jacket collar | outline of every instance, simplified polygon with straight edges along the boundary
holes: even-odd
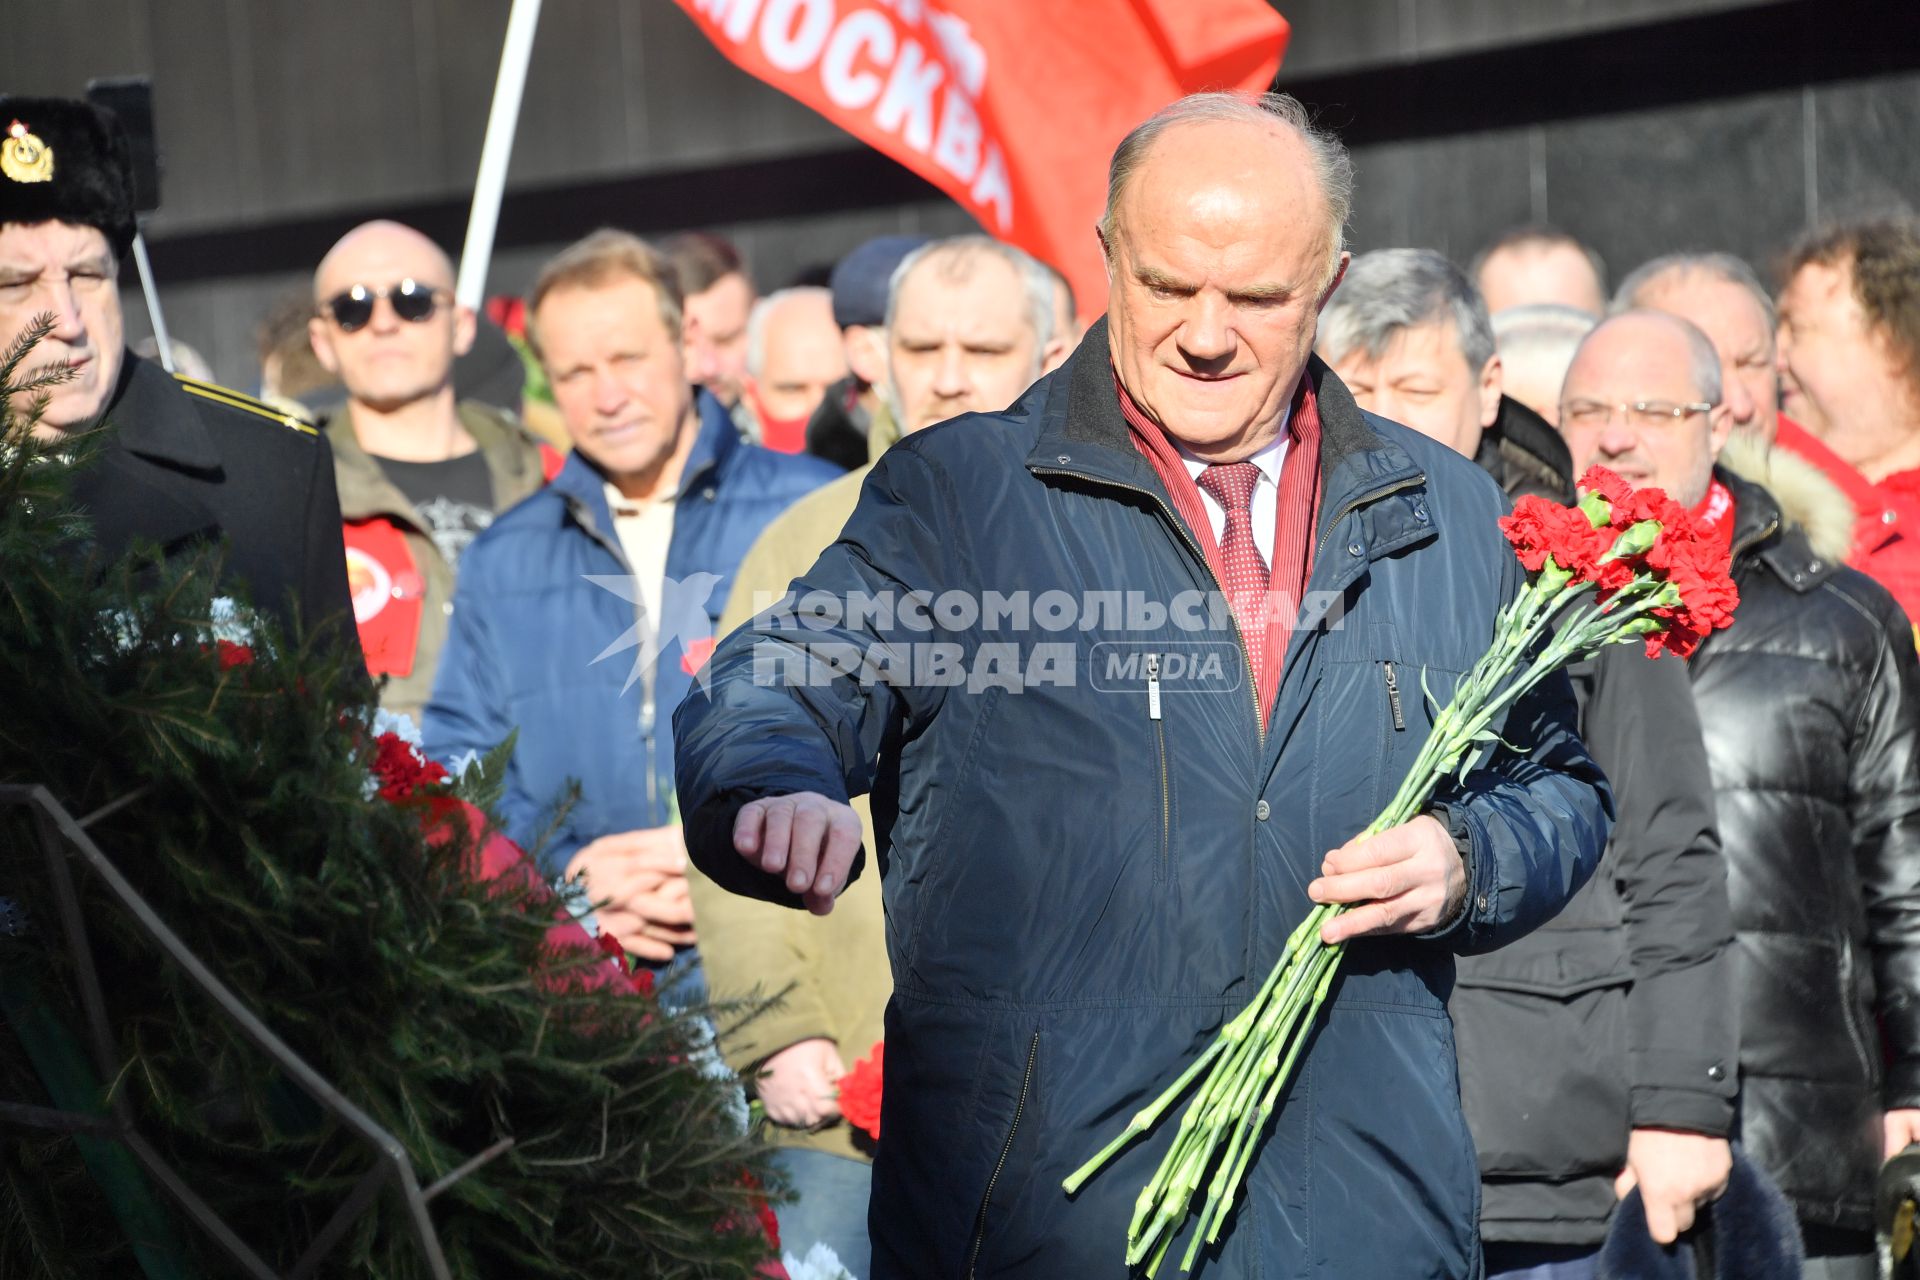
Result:
[[[1723,465],[1715,465],[1714,476],[1728,487],[1734,498],[1733,564],[1736,570],[1749,561],[1763,565],[1791,590],[1803,594],[1833,575],[1841,567],[1839,563],[1816,555],[1799,529],[1789,522],[1771,492]]]
[[[704,389],[696,389],[697,434],[676,490],[676,501],[699,488],[712,487],[722,479],[725,468],[744,446],[727,410]],[[563,498],[576,519],[597,536],[610,536],[613,528],[611,510],[605,494],[605,475],[576,448],[548,487]]]
[[[120,447],[147,459],[184,470],[217,474],[221,469],[221,457],[190,395],[163,368],[128,351],[124,353],[122,370],[114,394],[102,416],[102,425],[114,433]]]
[[[1562,437],[1544,418],[1519,402],[1503,394],[1494,423],[1484,433],[1474,460],[1511,495],[1530,493],[1551,497],[1556,502],[1571,502],[1573,495],[1573,459]]]
[[[350,522],[385,516],[425,528],[414,507],[360,443],[353,429],[348,409],[344,407],[322,422],[322,432],[331,446],[336,465],[338,494],[343,519]],[[538,486],[528,468],[538,468],[538,452],[520,428],[474,401],[458,403],[455,413],[485,461],[496,495],[521,494]]]
[[[696,489],[713,484],[725,466],[743,446],[739,431],[727,409],[705,389],[696,389],[696,405],[698,416],[697,438],[682,473],[676,494],[677,498],[683,498]]]
[[[166,550],[198,538],[217,536],[221,522],[204,500],[203,483],[223,479],[219,454],[192,398],[163,369],[128,352],[116,390],[101,420],[97,449],[74,478],[74,498],[88,512],[93,541],[109,555],[117,555],[135,541],[151,541]]]
[[[1092,325],[1048,393],[1048,411],[1025,465],[1037,473],[1075,476],[1131,489],[1155,499],[1171,512],[1172,502],[1159,478],[1133,444],[1118,402],[1109,350],[1107,321],[1104,317]],[[1332,370],[1317,356],[1310,356],[1304,375],[1312,381],[1320,418],[1322,491],[1319,537],[1323,539],[1334,524],[1377,489],[1420,480],[1422,471],[1406,451],[1377,431]],[[1054,410],[1058,397],[1064,397],[1064,408]]]

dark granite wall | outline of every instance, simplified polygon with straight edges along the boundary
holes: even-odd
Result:
[[[1525,222],[1551,221],[1595,245],[1617,278],[1647,258],[1679,249],[1721,249],[1741,254],[1767,275],[1777,254],[1801,231],[1822,221],[1866,214],[1920,211],[1920,73],[1909,72],[1660,107],[1579,117],[1480,132],[1355,146],[1356,194],[1350,234],[1355,249],[1402,245],[1431,246],[1464,260],[1499,231]]]
[[[1275,0],[1296,29],[1282,77],[1353,143],[1360,178],[1351,233],[1356,247],[1427,244],[1463,257],[1504,226],[1547,217],[1592,240],[1619,271],[1651,254],[1692,244],[1728,248],[1760,260],[1813,220],[1860,208],[1920,203],[1920,66],[1911,0],[1359,0]],[[165,161],[165,206],[149,229],[174,331],[207,351],[222,378],[249,387],[255,376],[250,329],[268,301],[299,282],[332,237],[366,215],[399,215],[458,247],[509,0],[59,0],[10,12],[0,51],[0,91],[74,93],[92,76],[152,72]],[[740,239],[769,288],[879,232],[967,230],[971,221],[938,193],[724,61],[668,0],[546,0],[517,141],[491,288],[519,289],[552,245],[608,221],[656,234],[693,224],[717,224]]]

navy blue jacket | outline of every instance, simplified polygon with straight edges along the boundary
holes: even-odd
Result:
[[[1387,803],[1430,727],[1420,674],[1440,699],[1490,643],[1494,616],[1523,578],[1497,527],[1503,495],[1468,459],[1362,412],[1324,364],[1311,364],[1322,421],[1323,503],[1305,627],[1294,634],[1264,739],[1231,626],[1183,630],[1180,593],[1213,589],[1207,564],[1125,431],[1100,323],[1069,362],[1004,413],[920,431],[893,447],[871,472],[855,515],[802,583],[828,597],[868,596],[852,623],[823,606],[787,625],[772,611],[721,642],[708,677],[677,712],[678,779],[693,860],[728,888],[783,902],[789,895],[731,850],[730,823],[748,798],[807,790],[839,797],[871,789],[896,989],[887,1013],[887,1083],[871,1210],[875,1277],[1120,1277],[1132,1203],[1171,1141],[1173,1122],[1133,1147],[1069,1201],[1060,1183],[1191,1061],[1266,975],[1300,918],[1323,855],[1365,827]],[[1466,913],[1439,937],[1358,942],[1206,1274],[1218,1277],[1462,1277],[1477,1272],[1478,1169],[1460,1106],[1447,1001],[1455,951],[1499,946],[1557,912],[1595,866],[1609,826],[1606,788],[1575,734],[1570,689],[1560,677],[1517,706],[1501,730],[1509,747],[1441,797],[1440,814],[1468,850]],[[1001,600],[971,619],[964,595],[1029,593],[1030,625],[1022,629]],[[902,589],[930,593],[934,607],[885,613],[873,601]],[[1096,592],[1141,593],[1137,619],[1097,611]],[[805,679],[792,659],[805,645],[817,660]],[[1147,655],[1161,675],[1156,720]],[[1398,671],[1397,709],[1384,676]]]
[[[576,451],[551,483],[500,517],[463,553],[449,634],[422,729],[428,755],[449,764],[471,751],[484,753],[519,730],[501,813],[508,835],[530,849],[539,843],[543,869],[557,875],[578,848],[600,835],[664,825],[673,820],[671,711],[684,696],[703,650],[709,648],[739,562],[762,529],[794,500],[842,472],[816,459],[785,456],[741,442],[723,406],[701,391],[699,434],[679,485],[667,562],[659,652],[650,665],[636,643],[637,599],[612,520],[601,475]],[[580,800],[553,825],[571,782],[578,781]]]

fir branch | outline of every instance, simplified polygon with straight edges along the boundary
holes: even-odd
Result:
[[[767,1153],[731,1117],[734,1084],[705,1075],[702,1025],[641,995],[585,985],[599,953],[557,953],[546,940],[557,905],[539,881],[476,883],[477,838],[458,822],[425,839],[420,809],[366,799],[369,709],[364,677],[350,659],[262,626],[252,666],[224,673],[205,644],[220,565],[217,551],[143,553],[104,567],[73,551],[80,524],[65,487],[74,467],[43,465],[26,447],[0,453],[0,660],[0,781],[42,783],[78,814],[144,787],[143,795],[89,831],[161,916],[284,1040],[405,1146],[424,1185],[509,1137],[515,1143],[437,1196],[430,1214],[457,1275],[594,1279],[603,1276],[749,1277],[770,1251],[755,1227],[747,1175],[779,1195]],[[274,1266],[288,1268],[368,1164],[368,1153],[291,1084],[169,964],[84,871],[75,876],[112,1009],[118,1059],[109,1075],[162,1155]],[[32,1138],[0,1154],[0,1274],[138,1275],[134,1254],[68,1138]],[[36,847],[19,815],[0,811],[0,847],[27,873],[8,883],[36,932],[0,943],[0,963],[29,965],[70,1027],[83,1026],[74,973]],[[425,1280],[396,1201],[384,1195],[327,1263],[329,1274]],[[0,1035],[0,1097],[45,1103],[44,1087],[9,1035]],[[216,1246],[180,1218],[180,1233],[204,1274],[228,1272]],[[0,355],[0,385],[20,374],[30,342]],[[0,433],[26,440],[25,416],[0,403]]]

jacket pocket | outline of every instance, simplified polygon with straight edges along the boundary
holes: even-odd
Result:
[[[1036,1030],[1031,1034],[1021,1081],[1010,1122],[984,1189],[976,1216],[974,1234],[968,1253],[966,1274],[969,1280],[974,1280],[982,1250],[988,1234],[988,1218],[996,1190],[1007,1170],[1033,1090],[1035,1070],[1041,1034]]]
[[[1630,1056],[1627,1002],[1632,978],[1619,933],[1610,930],[1556,931],[1538,933],[1508,949],[1462,962],[1449,1008],[1454,1020],[1462,1102],[1484,1176],[1565,1178],[1598,1172],[1617,1172],[1625,1156],[1630,1120]]]

